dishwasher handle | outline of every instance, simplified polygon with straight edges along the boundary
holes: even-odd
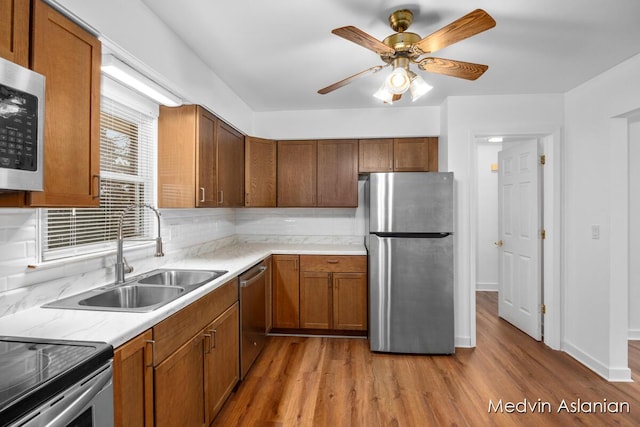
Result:
[[[256,281],[264,275],[267,270],[267,266],[261,266],[258,268],[259,272],[258,273],[254,275],[247,279],[244,279],[240,280],[240,287],[244,288],[250,286]]]

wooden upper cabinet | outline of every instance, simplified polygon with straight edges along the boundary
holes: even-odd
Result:
[[[358,203],[358,140],[323,140],[317,142],[317,174],[317,206],[324,207],[357,207]]]
[[[27,67],[29,59],[29,44],[30,0],[0,0],[0,57],[4,58],[17,64]]]
[[[419,138],[369,139],[359,141],[359,173],[381,172],[432,171],[438,171],[438,137],[421,137]]]
[[[394,140],[394,171],[428,171],[428,145],[427,138],[399,138]]]
[[[299,207],[316,206],[317,180],[317,140],[310,140],[292,141],[278,141],[277,180],[277,207]]]
[[[244,206],[244,136],[202,107],[195,105],[185,105],[180,107],[160,107],[160,114],[158,124],[158,203],[161,208],[225,207]]]
[[[179,107],[169,107],[161,106],[158,124],[158,205],[162,208],[215,207],[217,202],[215,161],[216,151],[215,142],[216,118],[206,110],[196,105],[187,105]]]
[[[218,207],[240,207],[244,206],[244,165],[245,161],[244,148],[244,136],[222,121],[218,120],[218,127],[216,132],[217,150],[217,171],[218,175],[217,180]]]
[[[364,140],[359,140],[359,173],[380,172],[393,172],[393,156],[394,148],[393,139],[368,139]]]
[[[70,207],[99,206],[100,166],[100,86],[101,44],[95,37],[49,6],[41,1],[35,1],[33,7],[33,32],[31,41],[32,69],[46,77],[45,99],[44,172],[44,192],[30,192],[29,204],[33,206]]]
[[[277,143],[273,140],[264,139],[253,137],[245,137],[245,207],[276,207],[276,179]]]

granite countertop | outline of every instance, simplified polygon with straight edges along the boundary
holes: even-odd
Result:
[[[367,255],[364,245],[346,245],[295,243],[242,243],[223,248],[211,253],[168,263],[161,268],[228,270],[226,274],[195,290],[151,312],[139,313],[58,309],[35,307],[0,318],[0,335],[36,338],[107,342],[116,348],[206,294],[212,291],[243,272],[258,262],[273,254],[330,255]]]

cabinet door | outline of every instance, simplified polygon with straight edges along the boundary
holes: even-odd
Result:
[[[273,326],[272,307],[273,285],[273,262],[271,256],[265,260],[265,266],[267,267],[265,281],[265,332],[268,334],[271,330]]]
[[[438,156],[438,147],[439,141],[438,137],[427,137],[428,143],[428,171],[435,172],[439,171]]]
[[[204,385],[204,370],[205,342],[203,334],[198,334],[155,368],[155,419],[157,427],[168,426],[166,427],[181,426],[187,427],[196,426],[202,426],[206,424]]]
[[[308,329],[327,329],[331,328],[331,292],[332,290],[331,273],[323,272],[301,271],[300,276],[300,327]]]
[[[364,140],[359,140],[359,172],[363,173],[374,172],[393,172],[393,155],[394,148],[393,139],[366,139]]]
[[[427,138],[400,138],[398,139],[394,139],[394,171],[428,171],[428,142]]]
[[[206,358],[206,377],[207,413],[207,423],[211,423],[239,380],[239,305],[237,302],[220,316],[206,329],[207,339],[205,344],[207,353]]]
[[[303,141],[278,141],[277,180],[277,205],[280,207],[295,207],[316,206],[317,158],[317,141],[313,140],[307,140]]]
[[[219,120],[216,132],[217,146],[218,200],[217,206],[222,207],[239,207],[244,206],[244,137],[239,133],[228,125]]]
[[[29,52],[29,28],[30,6],[30,0],[0,0],[0,56],[10,61],[26,67],[28,66]]]
[[[358,140],[324,140],[317,143],[317,160],[318,166],[317,175],[317,205],[325,207],[357,207],[358,203]]]
[[[150,427],[154,425],[153,411],[154,405],[153,382],[153,357],[151,347],[152,331],[148,330],[115,350],[113,361],[114,412],[116,426],[145,426]]]
[[[30,192],[30,205],[37,206],[79,207],[99,205],[100,141],[100,81],[101,45],[99,41],[80,27],[44,3],[38,0],[33,3],[32,69],[46,77],[45,97],[46,107],[45,111],[44,180],[44,192]]]
[[[204,109],[198,106],[198,128],[197,138],[198,150],[197,167],[196,202],[196,207],[217,207],[217,184],[216,161],[216,132],[217,118]]]
[[[340,330],[367,330],[367,273],[333,273],[333,328]]]
[[[245,137],[245,207],[276,207],[276,158],[277,146],[276,141],[252,137]]]
[[[299,328],[299,272],[298,267],[300,258],[296,255],[273,255],[273,328]]]

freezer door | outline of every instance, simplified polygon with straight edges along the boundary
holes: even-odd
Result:
[[[369,253],[369,306],[370,324],[369,331],[370,347],[372,351],[400,353],[442,354],[450,354],[454,352],[453,264],[453,235],[440,238],[382,237],[371,235]]]
[[[368,211],[369,233],[416,233],[453,232],[453,173],[449,172],[438,173],[420,172],[404,172],[400,173],[374,173],[370,174],[368,185],[369,189],[369,204]]]

